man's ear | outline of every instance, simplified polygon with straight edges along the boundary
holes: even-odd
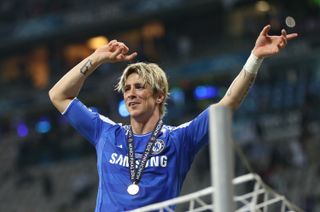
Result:
[[[157,96],[156,101],[156,103],[160,104],[164,101],[164,97],[163,93],[159,93]]]

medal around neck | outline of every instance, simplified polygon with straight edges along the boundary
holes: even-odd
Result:
[[[136,170],[135,165],[136,160],[135,157],[135,151],[133,139],[133,134],[132,129],[130,126],[128,133],[127,146],[128,144],[128,152],[129,168],[130,178],[133,183],[132,184],[128,186],[127,191],[130,195],[135,195],[139,192],[139,188],[138,183],[140,180],[144,169],[154,144],[156,139],[160,132],[163,125],[163,124],[162,120],[159,120],[153,131],[151,136],[146,146],[140,161],[138,168]]]
[[[132,184],[128,186],[127,191],[130,195],[136,195],[139,191],[139,186],[136,184]]]

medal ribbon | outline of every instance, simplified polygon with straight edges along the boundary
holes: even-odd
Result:
[[[144,171],[147,161],[151,153],[151,151],[153,147],[157,137],[163,125],[163,121],[159,120],[154,130],[153,131],[151,136],[147,144],[137,169],[135,167],[135,154],[134,143],[132,127],[130,126],[128,133],[128,137],[127,141],[128,145],[128,149],[129,169],[130,177],[131,181],[135,184],[138,184],[141,179],[143,171]]]

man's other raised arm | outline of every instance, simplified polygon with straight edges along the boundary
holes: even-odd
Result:
[[[127,61],[131,60],[137,56],[136,52],[129,54],[129,49],[124,43],[113,40],[107,44],[100,47],[92,54],[86,58],[74,67],[69,71],[50,89],[49,94],[50,99],[53,104],[62,114],[65,110],[72,100],[73,98],[77,97],[82,87],[84,82],[89,75],[100,65],[107,62],[111,63],[114,62],[118,62]]]
[[[234,111],[239,107],[243,100],[246,96],[256,77],[259,68],[264,58],[277,54],[286,46],[288,41],[298,36],[298,34],[296,33],[287,34],[284,28],[281,32],[281,35],[272,36],[268,34],[272,26],[268,25],[263,28],[257,39],[254,47],[247,61],[243,67],[241,71],[233,81],[225,95],[216,105],[226,106],[229,107]]]

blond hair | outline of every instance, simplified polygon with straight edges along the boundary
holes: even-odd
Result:
[[[164,95],[164,99],[162,103],[160,105],[160,114],[162,118],[165,114],[166,110],[166,101],[169,95],[169,88],[167,78],[165,73],[158,65],[154,63],[149,63],[140,62],[132,64],[131,64],[127,66],[123,72],[117,85],[115,89],[119,92],[120,92],[124,93],[124,89],[125,85],[127,79],[130,74],[134,73],[138,74],[141,79],[152,88],[154,96],[155,95],[161,93]]]

